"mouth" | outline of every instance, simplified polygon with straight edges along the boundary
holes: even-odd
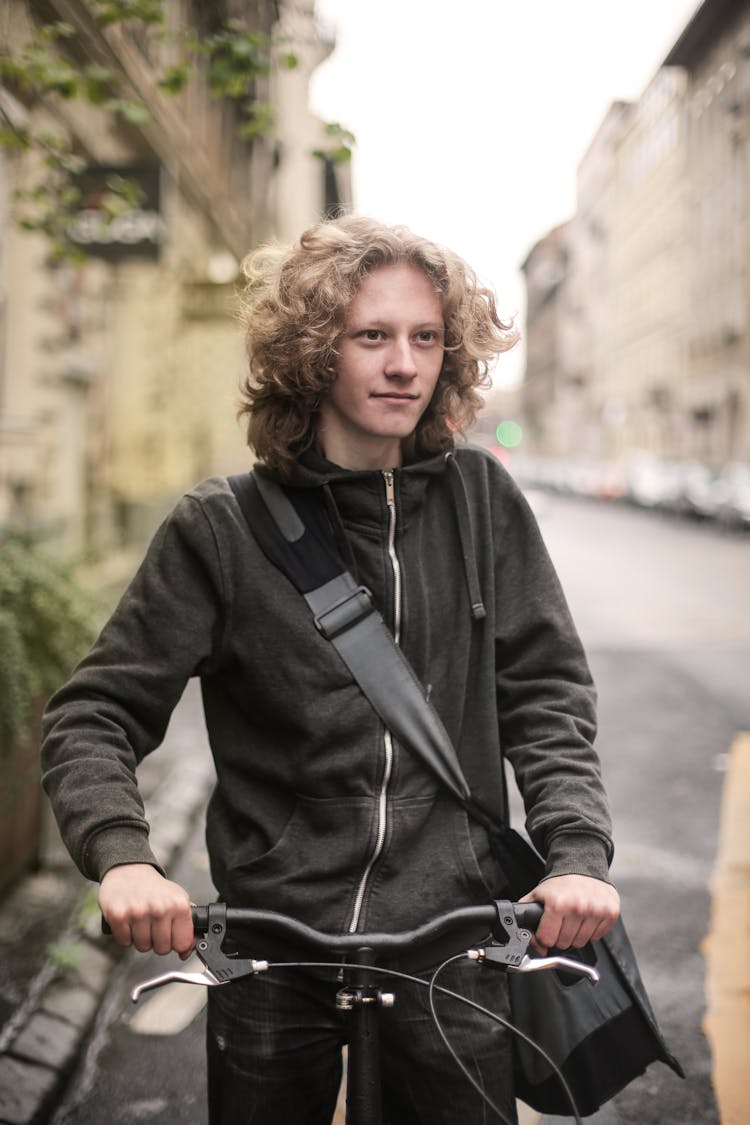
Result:
[[[382,392],[378,393],[373,393],[371,397],[387,401],[398,402],[407,402],[416,401],[419,396],[415,394],[394,392]]]

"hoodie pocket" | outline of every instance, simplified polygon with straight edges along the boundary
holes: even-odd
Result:
[[[391,828],[384,855],[374,871],[361,925],[365,929],[404,930],[421,924],[438,914],[463,905],[486,903],[494,898],[494,889],[502,884],[495,879],[495,864],[481,865],[473,846],[466,813],[450,797],[434,796],[419,799],[395,802],[391,810]]]
[[[236,849],[227,876],[227,900],[285,912],[320,928],[343,929],[352,896],[369,852],[377,808],[372,798],[312,798],[298,795],[294,809],[280,837],[270,849],[261,855],[244,858],[241,847]]]

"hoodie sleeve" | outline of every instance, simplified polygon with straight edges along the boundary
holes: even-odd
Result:
[[[43,721],[42,778],[65,843],[84,876],[98,881],[116,863],[143,862],[158,865],[148,842],[148,827],[135,776],[136,765],[162,741],[170,716],[190,677],[211,669],[221,647],[224,615],[224,578],[212,529],[199,501],[188,493],[157,532],[138,571],[92,649],[67,682],[48,702]]]
[[[530,837],[546,861],[546,876],[574,873],[606,879],[612,855],[611,822],[594,741],[596,733],[596,694],[588,663],[557,576],[530,507],[513,481],[506,477],[495,522],[501,533],[496,545],[496,587],[498,595],[495,635],[497,695],[502,748],[514,771],[526,811],[526,824]]]

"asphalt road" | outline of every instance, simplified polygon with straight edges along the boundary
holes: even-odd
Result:
[[[622,894],[626,920],[656,1012],[669,1043],[689,1074],[684,1083],[659,1064],[590,1120],[605,1125],[709,1125],[719,1122],[711,1086],[710,1052],[702,1032],[704,969],[701,946],[710,924],[710,880],[715,855],[725,756],[736,731],[750,726],[750,537],[725,535],[711,527],[675,521],[626,508],[558,498],[531,497],[587,648],[599,689],[601,725],[599,747],[615,820],[616,855],[613,874]],[[160,1001],[158,992],[134,1010],[127,997],[134,982],[164,970],[164,962],[148,956],[126,958],[109,994],[87,1052],[54,1119],[55,1125],[136,1125],[204,1125],[202,990],[186,986]],[[211,895],[199,834],[187,850],[182,870],[175,873],[198,899]]]
[[[667,1040],[688,1074],[684,1083],[658,1064],[591,1120],[603,1125],[710,1124],[719,1121],[710,1081],[711,1056],[700,1026],[705,1007],[702,942],[710,927],[710,882],[716,852],[721,794],[727,753],[737,730],[750,730],[750,537],[626,508],[541,497],[532,499],[590,658],[600,697],[599,750],[613,811],[616,851],[612,874],[622,894],[625,916],[649,992]]]

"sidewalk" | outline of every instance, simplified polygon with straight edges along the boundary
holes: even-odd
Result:
[[[26,877],[0,905],[0,1125],[43,1125],[57,1101],[66,1080],[78,1058],[80,1046],[92,1025],[120,952],[111,939],[101,937],[95,886],[86,882],[74,868],[58,840],[52,834],[41,870]],[[190,684],[174,715],[162,747],[139,768],[139,780],[152,830],[151,841],[155,853],[168,868],[204,805],[214,774],[207,743],[197,684]],[[85,965],[85,977],[77,965]]]

